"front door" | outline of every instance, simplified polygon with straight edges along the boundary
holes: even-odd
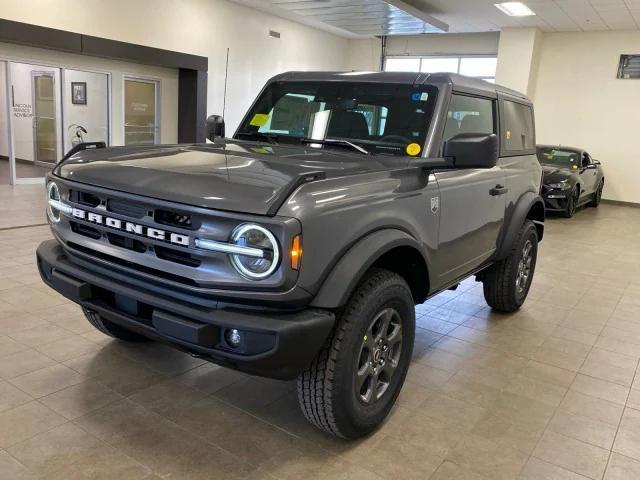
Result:
[[[54,74],[50,72],[32,72],[33,113],[34,161],[40,165],[55,164],[57,160],[58,145],[57,138],[55,92]]]
[[[584,152],[581,159],[581,166],[580,175],[582,187],[581,197],[589,196],[595,191],[598,171],[594,166],[590,157],[588,153]]]
[[[445,285],[481,266],[495,252],[505,213],[507,193],[505,173],[499,165],[489,169],[468,169],[439,172],[435,174],[440,191],[440,218],[439,241],[436,259],[440,285]],[[443,141],[464,133],[486,134],[497,134],[496,112],[497,108],[496,99],[453,94],[449,107]]]

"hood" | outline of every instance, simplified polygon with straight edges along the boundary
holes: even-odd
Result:
[[[543,171],[543,184],[558,183],[562,181],[571,177],[573,173],[570,169],[553,166],[542,165]]]
[[[218,141],[214,144],[120,147],[84,151],[70,158],[55,169],[54,174],[70,181],[201,207],[262,215],[273,213],[297,185],[301,175],[318,172],[327,178],[351,175],[386,169],[390,160],[380,156],[376,157],[306,147],[274,145],[228,141]]]

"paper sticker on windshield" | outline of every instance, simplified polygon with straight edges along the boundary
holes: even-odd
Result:
[[[429,94],[427,92],[423,92],[421,95],[421,96],[420,100],[423,101],[427,101],[429,97]]]
[[[250,123],[251,126],[255,126],[260,127],[264,126],[269,120],[270,116],[267,114],[261,114],[257,114],[256,113]]]
[[[421,151],[421,147],[419,144],[415,143],[410,143],[406,148],[407,155],[414,156],[418,155]]]
[[[507,130],[505,136],[507,140],[510,140],[512,135],[510,130]]]
[[[573,164],[571,168],[574,169],[578,169],[578,166],[574,164]]]

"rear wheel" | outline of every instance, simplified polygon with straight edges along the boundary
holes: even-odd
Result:
[[[394,404],[404,382],[412,354],[415,329],[415,315],[413,299],[409,288],[403,278],[387,270],[374,269],[365,278],[358,287],[341,314],[331,336],[316,358],[298,378],[297,382],[299,403],[302,411],[309,422],[328,433],[345,438],[357,438],[372,431],[383,422]]]
[[[126,329],[123,327],[103,318],[96,312],[82,307],[82,311],[87,319],[96,329],[105,334],[114,338],[131,342],[139,342],[146,341],[147,338],[139,334]]]
[[[604,185],[604,180],[602,180],[598,186],[594,194],[594,196],[590,204],[591,207],[597,208],[599,205],[601,201]]]
[[[538,237],[536,228],[532,221],[526,220],[519,233],[518,237],[511,250],[509,256],[488,268],[482,275],[485,300],[495,310],[508,313],[518,310],[526,300],[533,278],[537,259],[538,243]]]

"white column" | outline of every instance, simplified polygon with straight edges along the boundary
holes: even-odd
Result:
[[[498,55],[498,61],[496,75],[496,83],[508,87],[532,97],[534,94],[535,80],[538,64],[538,52],[543,36],[542,32],[536,28],[506,28],[501,31]]]

